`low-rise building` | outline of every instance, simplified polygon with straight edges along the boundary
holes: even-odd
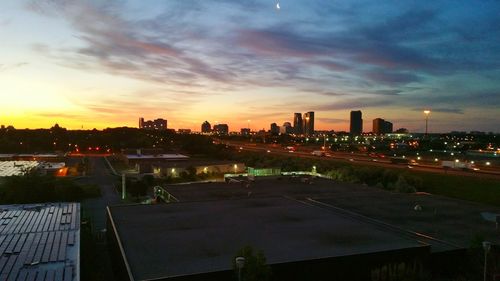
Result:
[[[46,203],[44,204],[14,205],[0,205],[0,280],[49,280],[80,281],[80,203]]]

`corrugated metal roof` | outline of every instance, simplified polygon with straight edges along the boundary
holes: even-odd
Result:
[[[0,177],[12,176],[21,175],[25,174],[27,170],[28,171],[37,167],[41,163],[37,161],[0,161]]]
[[[0,280],[42,280],[79,281],[79,273],[80,209],[79,203],[51,203],[49,204],[14,205],[0,205]]]

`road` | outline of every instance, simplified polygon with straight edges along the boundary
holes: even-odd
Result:
[[[342,161],[347,163],[358,164],[390,168],[406,169],[414,171],[428,172],[440,174],[445,174],[465,176],[469,176],[485,178],[500,179],[500,172],[496,170],[479,171],[445,170],[438,166],[421,164],[417,165],[404,165],[392,164],[389,159],[371,157],[365,154],[342,152],[331,152],[329,156],[323,157],[312,155],[310,151],[297,151],[291,152],[284,149],[280,146],[276,146],[263,144],[251,144],[239,142],[235,142],[221,141],[226,145],[244,150],[263,152],[276,155],[293,156],[304,158]]]
[[[91,172],[88,176],[77,179],[78,183],[89,184],[95,184],[99,186],[101,190],[101,197],[97,198],[88,199],[83,202],[83,206],[87,216],[90,216],[92,220],[92,226],[94,233],[106,228],[106,206],[111,205],[120,204],[121,201],[118,193],[113,186],[116,181],[116,177],[111,174],[103,156],[96,156],[94,157],[89,157],[89,160]]]

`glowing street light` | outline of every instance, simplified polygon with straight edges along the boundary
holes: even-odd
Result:
[[[426,138],[428,134],[428,120],[429,114],[432,112],[429,110],[424,110],[425,118],[425,134]]]

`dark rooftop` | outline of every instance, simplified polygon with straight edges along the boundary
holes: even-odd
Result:
[[[177,276],[231,269],[234,256],[239,249],[247,245],[263,250],[269,264],[362,254],[424,246],[416,240],[370,223],[354,219],[344,214],[304,203],[293,199],[276,197],[268,198],[178,203],[163,205],[135,205],[110,207],[109,211],[121,242],[134,279],[139,280]]]
[[[11,205],[0,205],[0,280],[56,280],[67,281],[80,279],[79,273],[80,207],[79,203],[53,203],[49,204]]]
[[[326,204],[352,212],[393,225],[402,229],[416,232],[434,237],[457,245],[466,248],[471,246],[470,242],[479,235],[488,240],[500,244],[500,237],[493,221],[485,220],[483,214],[500,214],[500,207],[481,204],[434,195],[396,193],[364,185],[343,183],[321,178],[314,178],[311,183],[301,182],[301,177],[267,177],[258,179],[248,187],[244,183],[204,183],[184,185],[166,185],[165,189],[182,202],[190,201],[269,197],[270,196],[286,196],[301,200],[311,198]],[[414,209],[416,205],[422,206],[420,212]],[[433,247],[433,251],[440,249]]]

